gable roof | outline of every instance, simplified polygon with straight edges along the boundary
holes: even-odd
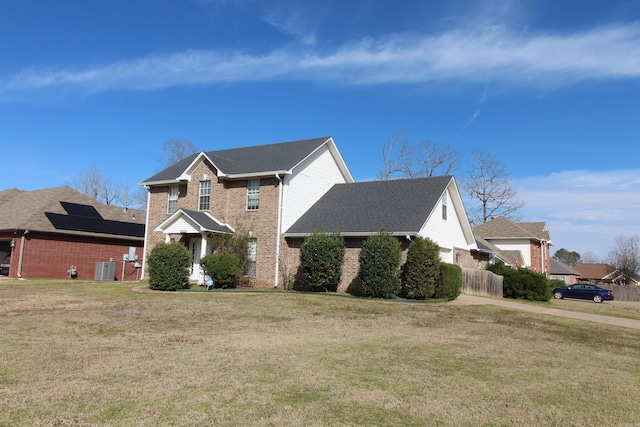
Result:
[[[580,273],[570,266],[563,263],[553,258],[550,258],[550,266],[549,271],[551,275],[569,275],[580,276]]]
[[[613,278],[612,274],[618,271],[612,266],[608,264],[602,263],[579,263],[574,266],[574,269],[585,279],[609,280]]]
[[[191,228],[191,229],[186,232],[195,233],[209,232],[224,233],[234,233],[234,229],[228,225],[221,222],[207,212],[202,211],[198,211],[181,208],[172,214],[155,228],[156,231],[164,231],[175,223],[181,219],[185,219]]]
[[[323,146],[327,145],[337,162],[348,182],[354,181],[334,142],[331,137],[321,137],[321,138],[229,149],[210,151],[193,154],[144,181],[139,185],[155,185],[173,183],[187,179],[192,169],[202,161],[206,160],[212,164],[218,172],[218,177],[225,177],[229,179],[292,173],[290,171]]]
[[[290,237],[305,236],[315,232],[339,232],[343,235],[352,236],[366,236],[377,233],[383,228],[395,235],[414,235],[420,231],[449,184],[454,178],[450,176],[438,177],[361,182],[357,183],[336,184],[286,231],[284,235]]]
[[[0,230],[24,230],[71,234],[85,234],[108,236],[123,236],[134,239],[142,239],[144,235],[145,211],[130,209],[124,211],[122,207],[103,204],[67,186],[29,191],[11,189],[0,192]]]
[[[474,235],[482,238],[486,240],[499,239],[526,239],[542,241],[550,241],[550,236],[545,222],[520,222],[516,223],[505,217],[499,217],[491,220],[474,228]]]

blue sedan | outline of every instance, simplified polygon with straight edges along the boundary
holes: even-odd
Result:
[[[578,284],[571,285],[564,287],[558,287],[553,289],[553,294],[556,299],[569,298],[587,299],[592,300],[596,303],[601,303],[605,300],[614,300],[613,292],[594,284],[584,283],[580,283]]]

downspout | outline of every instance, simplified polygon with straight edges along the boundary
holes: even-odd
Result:
[[[20,249],[18,265],[18,272],[17,276],[18,278],[22,278],[22,267],[23,263],[24,249],[26,241],[25,235],[29,233],[29,230],[25,230],[22,235],[21,238]]]
[[[278,185],[279,189],[278,194],[278,201],[277,224],[276,246],[275,257],[275,267],[274,288],[278,288],[279,276],[279,261],[281,245],[281,230],[282,212],[283,190],[283,180],[279,174],[275,174],[276,179],[278,179]]]
[[[146,264],[147,258],[147,250],[149,227],[150,203],[150,190],[149,186],[144,186],[147,191],[147,200],[146,213],[145,228],[143,248],[143,257],[140,275],[140,279],[144,279],[145,275]]]

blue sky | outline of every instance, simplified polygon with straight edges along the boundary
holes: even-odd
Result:
[[[505,163],[525,205],[524,220],[548,222],[555,247],[605,256],[617,235],[640,234],[640,0],[620,1],[397,1],[351,0],[312,2],[280,0],[207,0],[67,1],[1,0],[0,17],[0,188],[36,189],[64,185],[92,166],[113,180],[133,186],[162,168],[162,142],[174,138],[189,140],[204,151],[332,135],[357,182],[374,179],[383,168],[381,149],[392,135],[401,132],[412,145],[427,140],[463,153],[486,151]]]

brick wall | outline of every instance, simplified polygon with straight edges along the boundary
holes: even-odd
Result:
[[[138,262],[142,262],[143,253],[142,242],[116,239],[106,239],[81,236],[45,234],[32,232],[25,236],[24,247],[22,254],[22,266],[21,277],[28,278],[67,278],[69,269],[73,264],[77,269],[77,279],[84,280],[94,280],[95,262],[107,262],[111,259],[116,260],[116,268],[115,275],[117,280],[122,280],[123,254],[129,254],[129,247],[134,246],[138,257]],[[21,251],[22,239],[18,237],[12,254],[10,276],[14,278],[18,277],[19,261]],[[124,274],[124,280],[137,280],[139,272],[132,263],[126,263]]]
[[[221,222],[228,224],[238,232],[243,233],[250,233],[257,243],[256,277],[252,282],[257,285],[273,285],[275,272],[277,223],[279,183],[277,178],[262,178],[260,187],[259,210],[246,210],[247,196],[247,180],[218,180],[215,170],[211,164],[205,161],[196,167],[191,176],[191,181],[181,184],[178,201],[178,208],[198,210],[200,181],[211,180],[211,193],[209,213]],[[161,232],[155,232],[154,228],[171,215],[167,213],[169,186],[159,186],[150,188],[150,197],[147,252],[159,243],[165,241],[165,235]]]

